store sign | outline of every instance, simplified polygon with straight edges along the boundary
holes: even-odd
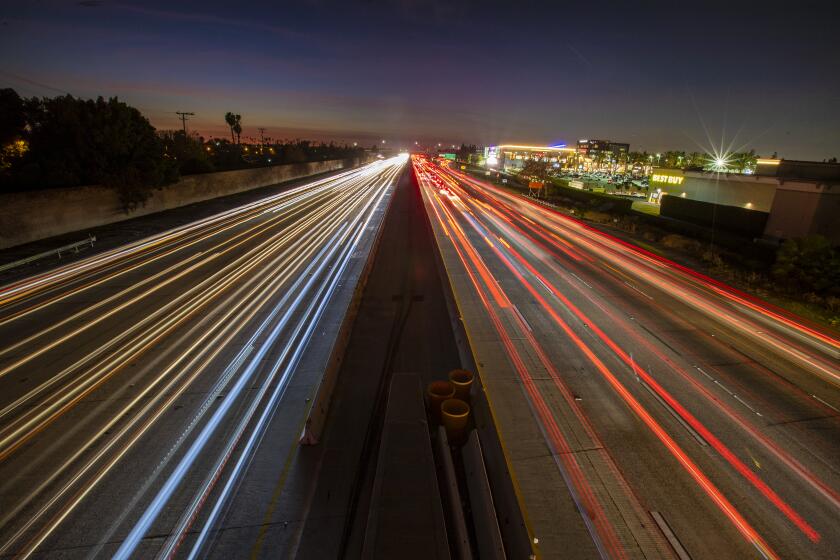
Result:
[[[499,161],[498,157],[499,153],[497,146],[491,146],[489,147],[485,147],[484,152],[485,161],[486,165],[493,166],[497,165]]]
[[[681,171],[670,171],[654,170],[654,171],[650,179],[650,184],[655,185],[682,185],[684,181],[685,177],[683,176]]]

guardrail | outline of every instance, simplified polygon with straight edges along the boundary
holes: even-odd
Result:
[[[90,244],[91,248],[96,240],[95,236],[89,235],[87,239],[60,247],[59,248],[39,253],[23,259],[2,265],[0,265],[0,272],[12,269],[37,260],[57,254],[60,259],[62,252],[75,251],[73,252],[78,253],[79,247]]]

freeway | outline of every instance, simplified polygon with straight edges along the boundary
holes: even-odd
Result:
[[[398,156],[324,178],[0,288],[0,557],[206,557],[259,447],[269,445],[278,450],[275,461],[282,464],[282,452],[296,445],[339,328],[407,158]],[[272,421],[271,439],[264,437]]]
[[[836,336],[759,300],[600,231],[528,198],[415,156],[413,163],[457,303],[500,433],[537,555],[560,558],[835,558],[840,547],[840,347]]]

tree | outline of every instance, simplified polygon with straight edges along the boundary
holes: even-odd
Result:
[[[239,144],[239,139],[242,131],[241,122],[241,115],[237,114],[233,114],[232,112],[227,112],[225,115],[225,121],[230,128],[231,132],[231,142]]]
[[[521,176],[544,182],[548,177],[548,163],[533,159],[531,160],[527,160],[520,173]]]
[[[54,98],[32,98],[23,102],[28,130],[29,149],[3,177],[4,190],[21,190],[94,184],[106,185],[118,190],[125,210],[145,202],[151,188],[176,180],[178,175],[174,162],[165,159],[163,143],[149,122],[138,111],[115,98],[90,100],[83,100],[67,95]]]
[[[0,89],[0,173],[5,175],[17,161],[21,159],[28,149],[25,130],[26,122],[24,102],[12,88]]]
[[[476,145],[470,145],[468,146],[462,143],[456,154],[458,161],[468,162],[470,160],[470,156],[476,151]]]
[[[741,173],[754,170],[757,162],[757,156],[754,149],[753,149],[748,152],[735,153],[730,157],[731,167]]]
[[[0,89],[0,146],[5,146],[23,137],[26,121],[24,103],[15,90],[10,88]]]
[[[816,235],[798,239],[792,239],[785,241],[777,252],[776,259],[772,272],[775,278],[790,289],[805,293],[812,293],[823,296],[840,296],[840,250],[832,246],[829,240],[822,236]]]
[[[181,175],[211,172],[215,169],[210,159],[208,151],[205,147],[202,139],[194,136],[188,136],[181,130],[174,131],[163,131],[158,134],[163,142],[165,157],[175,160]]]

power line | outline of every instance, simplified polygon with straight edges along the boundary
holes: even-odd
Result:
[[[187,134],[186,122],[189,116],[193,116],[196,114],[193,112],[184,112],[176,111],[176,113],[182,121],[183,131],[186,138]]]

